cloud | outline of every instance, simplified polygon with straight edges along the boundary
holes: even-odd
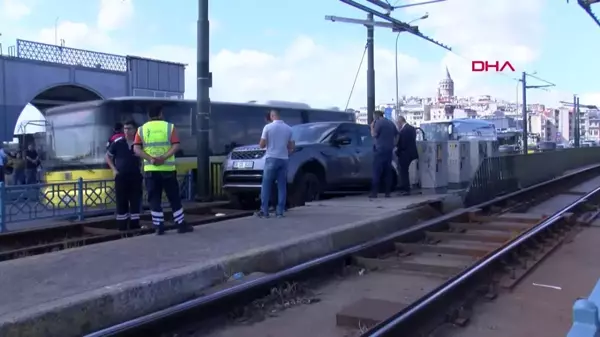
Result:
[[[460,96],[475,96],[487,94],[507,99],[514,100],[517,94],[516,74],[509,73],[504,76],[471,72],[471,59],[509,61],[520,71],[539,57],[543,35],[543,23],[539,12],[545,0],[453,0],[448,2],[421,7],[412,7],[401,14],[410,18],[419,17],[429,10],[429,18],[418,23],[422,32],[452,47],[457,53],[446,53],[436,60],[422,60],[412,55],[410,50],[398,55],[399,90],[401,95],[434,96],[439,80],[445,76],[445,66],[449,68],[455,83],[456,93]],[[299,35],[286,46],[271,53],[243,45],[243,41],[236,41],[238,47],[213,51],[211,58],[211,69],[214,79],[211,97],[216,100],[238,101],[259,100],[278,100],[301,101],[316,106],[337,106],[345,108],[364,49],[364,43],[361,39],[333,48],[310,36]],[[120,53],[127,42],[109,38],[108,32],[122,26],[133,15],[134,9],[131,0],[103,0],[96,27],[74,22],[61,22],[58,28],[60,37],[67,40],[67,46]],[[130,54],[186,63],[186,97],[196,97],[196,46],[188,46],[161,44],[142,50],[125,50]],[[377,102],[392,102],[395,96],[395,50],[380,47],[385,45],[377,43],[375,53]],[[360,72],[350,102],[350,107],[357,108],[366,105],[366,59]],[[531,91],[529,101],[553,103],[563,99],[570,100],[570,94],[557,91]],[[54,28],[42,30],[39,37],[46,42],[54,43]],[[221,20],[211,19],[211,31],[215,32],[222,28]],[[589,93],[586,97],[600,100],[600,94]]]
[[[55,39],[57,44],[60,44],[63,39],[66,46],[76,48],[99,50],[112,47],[111,38],[102,31],[81,22],[62,21],[55,27],[42,29],[39,33],[36,41],[51,44],[55,44]]]
[[[345,48],[333,50],[318,44],[308,36],[299,36],[279,54],[271,54],[261,51],[249,49],[229,50],[221,50],[211,56],[211,70],[213,74],[213,87],[210,94],[214,99],[233,101],[263,100],[285,100],[306,102],[315,106],[345,106],[348,99],[364,48],[362,44],[350,45]],[[419,59],[400,54],[399,70],[402,74],[401,90],[405,92],[413,90],[423,94],[433,94],[437,81],[430,82],[431,78],[440,78],[442,73],[435,70],[436,76],[421,76]],[[195,49],[172,46],[160,46],[146,51],[145,56],[162,59],[169,58],[175,61],[189,64],[186,73],[186,97],[195,97],[196,83]],[[394,75],[389,72],[381,72],[377,77],[378,93],[390,101],[394,96],[394,88],[388,85],[394,82]],[[352,99],[353,104],[362,104],[366,90],[366,79],[365,74],[366,62],[364,62]],[[376,49],[376,64],[383,69],[393,69],[394,56],[390,50]]]
[[[97,28],[105,32],[108,32],[116,30],[126,25],[134,15],[134,8],[132,0],[100,0],[100,9],[97,18]]]
[[[489,60],[510,61],[519,71],[538,58],[541,46],[543,27],[540,11],[544,4],[544,0],[531,0],[524,2],[517,0],[454,0],[421,8],[413,7],[403,12],[404,16],[419,17],[429,10],[429,18],[418,23],[422,32],[452,47],[457,53],[448,53],[436,62],[423,61],[404,53],[398,54],[400,94],[434,96],[439,80],[445,75],[445,65],[449,68],[456,85],[456,93],[461,96],[474,96],[488,94],[514,100],[516,93],[515,74],[509,73],[503,77],[497,74],[481,74],[471,72],[471,60]],[[334,49],[318,43],[310,36],[299,36],[280,52],[270,54],[263,51],[246,48],[220,50],[213,55],[211,61],[214,83],[211,93],[213,98],[239,101],[269,99],[303,101],[313,105],[335,105],[344,107],[348,98],[364,46],[361,41]],[[376,81],[376,96],[378,102],[391,102],[395,95],[394,50],[377,48],[375,53]],[[179,61],[190,64],[186,74],[186,96],[195,98],[195,50],[188,48],[163,46],[147,50],[146,56],[168,58],[178,54]],[[366,61],[358,78],[351,101],[351,107],[364,106],[366,99]],[[532,93],[541,97],[564,96],[556,93]]]
[[[17,21],[31,14],[31,9],[29,5],[25,1],[19,0],[3,0],[0,6],[0,18],[4,18],[13,21]]]

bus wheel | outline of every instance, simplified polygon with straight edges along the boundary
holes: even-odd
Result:
[[[320,180],[315,174],[308,172],[303,172],[296,180],[292,189],[291,198],[291,207],[295,207],[304,206],[306,202],[309,202],[319,200],[322,193],[321,184]]]

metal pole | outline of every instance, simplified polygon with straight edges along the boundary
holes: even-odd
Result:
[[[523,148],[523,154],[528,154],[528,127],[527,104],[527,97],[526,99],[527,91],[527,87],[526,78],[527,74],[523,71],[521,80],[522,84],[522,112],[523,124],[522,128]]]
[[[197,198],[200,200],[210,200],[209,175],[210,164],[209,161],[209,144],[210,98],[209,90],[211,86],[211,74],[209,68],[209,0],[198,0],[198,7],[197,38],[197,98],[196,131],[197,153]]]
[[[575,143],[575,147],[580,147],[580,101],[579,97],[575,97],[574,101],[575,127],[576,132],[575,133],[575,139],[574,137]]]
[[[367,26],[367,33],[368,55],[367,80],[367,117],[369,126],[373,121],[374,117],[375,105],[375,81],[374,58],[374,26],[371,24]],[[367,18],[372,24],[374,21],[374,15],[369,13]]]
[[[400,108],[399,97],[399,84],[398,63],[398,43],[401,32],[398,32],[397,34],[395,46],[395,76],[396,106],[396,110],[395,112],[398,117],[399,115]]]

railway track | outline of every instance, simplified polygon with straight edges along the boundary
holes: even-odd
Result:
[[[467,325],[471,309],[478,301],[494,299],[503,289],[514,287],[523,277],[583,224],[599,215],[594,201],[600,198],[600,187],[586,194],[572,193],[569,189],[599,175],[600,170],[597,166],[524,189],[467,209],[458,210],[380,239],[325,256],[273,274],[261,275],[210,290],[204,296],[91,334],[86,337],[113,336],[220,336],[304,336],[308,335],[331,336],[428,336],[443,324]],[[568,203],[562,202],[541,211],[535,207],[565,195],[571,197]],[[261,317],[252,319],[253,314]]]
[[[12,232],[0,234],[0,262],[73,248],[153,233],[153,228],[149,215],[143,214],[141,220],[142,229],[123,232],[118,230],[113,216],[90,218],[85,221]],[[206,204],[200,204],[186,208],[186,221],[193,226],[203,225],[251,215],[253,211],[233,209],[225,202]],[[174,229],[173,225],[169,224],[170,212],[166,211],[167,229]]]

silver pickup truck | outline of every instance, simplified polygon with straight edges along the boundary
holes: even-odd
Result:
[[[322,194],[336,194],[366,191],[370,189],[373,166],[373,142],[368,125],[364,125],[346,122],[319,122],[292,126],[292,137],[296,145],[295,151],[290,155],[287,180],[288,184],[288,207],[300,206],[309,201],[318,200]],[[246,207],[256,202],[260,193],[263,169],[265,160],[265,150],[256,145],[236,147],[227,157],[224,163],[223,178],[223,188],[233,202],[242,207]],[[394,169],[393,186],[397,186],[397,168],[394,160],[392,164]]]

